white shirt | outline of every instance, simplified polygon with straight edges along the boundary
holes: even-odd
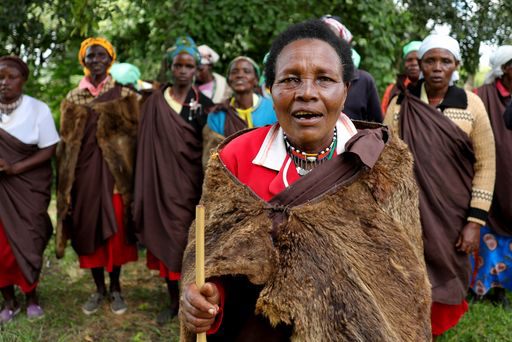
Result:
[[[19,107],[10,114],[8,122],[0,122],[0,129],[2,129],[22,142],[31,145],[36,145],[41,149],[51,146],[59,142],[60,139],[56,129],[54,121],[49,108],[45,103],[27,95],[22,95],[22,102]]]

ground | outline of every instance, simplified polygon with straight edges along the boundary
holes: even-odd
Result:
[[[12,323],[0,328],[0,342],[155,342],[159,341],[178,342],[179,330],[178,322],[176,318],[167,326],[161,327],[155,323],[156,314],[168,303],[167,294],[164,283],[156,274],[145,267],[145,252],[141,249],[138,262],[128,264],[122,271],[123,294],[130,308],[122,317],[112,313],[107,304],[98,312],[90,316],[83,315],[80,307],[94,290],[93,282],[88,270],[79,270],[77,257],[69,246],[64,258],[59,260],[55,258],[53,240],[45,251],[45,260],[39,290],[42,305],[46,314],[42,319],[35,322],[28,321],[24,310]],[[512,312],[506,312],[484,301],[484,303],[470,304],[470,309],[457,327],[451,330],[437,342],[512,342]],[[54,214],[54,204],[50,209],[50,213]],[[17,298],[23,300],[20,293]]]

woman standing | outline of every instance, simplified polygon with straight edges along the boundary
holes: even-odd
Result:
[[[36,290],[42,265],[43,253],[53,229],[47,211],[51,196],[51,165],[50,160],[55,151],[59,139],[51,113],[47,105],[42,102],[23,93],[23,87],[29,76],[29,67],[17,56],[2,56],[0,60],[0,238],[0,289],[5,301],[4,305],[0,312],[0,324],[10,322],[21,310],[15,295],[14,286],[19,286],[26,297],[28,319],[35,319],[43,316],[43,311],[39,305]]]
[[[214,72],[213,71],[213,65],[219,61],[219,55],[207,45],[202,45],[198,47],[201,58],[197,73],[197,79],[198,89],[215,103],[221,103],[230,97],[232,92],[227,83],[226,78]]]
[[[511,268],[512,218],[512,131],[506,127],[506,122],[504,115],[507,105],[512,103],[511,99],[512,85],[512,45],[500,46],[490,59],[492,69],[486,79],[486,84],[477,89],[477,93],[482,100],[489,115],[496,143],[496,181],[492,205],[489,213],[488,224],[482,228],[480,233],[481,237],[480,246],[478,253],[478,271],[475,281],[474,290],[479,295],[485,295],[490,289],[494,287],[493,301],[502,304],[504,308],[511,309],[505,294],[505,289],[512,290]]]
[[[417,207],[418,195],[412,172],[412,159],[405,146],[397,139],[390,140],[386,128],[377,124],[352,122],[342,112],[353,70],[350,48],[320,21],[316,20],[291,26],[273,41],[265,72],[271,91],[278,120],[276,124],[238,133],[226,139],[212,156],[205,180],[202,201],[206,208],[205,273],[209,282],[199,289],[194,284],[194,236],[192,228],[184,258],[181,341],[195,341],[194,332],[211,331],[208,341],[270,341],[323,341],[430,341],[430,290],[423,260],[421,236]]]
[[[158,314],[157,323],[164,324],[178,313],[179,295],[178,281],[180,277],[182,255],[186,245],[188,228],[193,219],[196,205],[200,198],[203,176],[201,160],[202,152],[202,132],[207,120],[207,114],[213,103],[193,86],[199,60],[199,53],[191,37],[180,37],[167,54],[167,63],[170,67],[173,80],[172,84],[166,84],[154,92],[143,104],[141,121],[138,133],[137,158],[136,162],[134,216],[137,237],[147,248],[147,265],[149,269],[157,270],[166,281],[171,305]]]
[[[109,274],[110,282],[110,309],[116,314],[123,314],[128,308],[121,294],[120,274],[122,265],[137,260],[137,250],[134,241],[130,210],[133,191],[133,167],[139,111],[138,97],[133,91],[116,83],[109,74],[109,70],[116,57],[113,47],[107,40],[100,38],[89,38],[82,42],[78,56],[79,61],[84,67],[85,76],[77,88],[69,92],[61,105],[61,131],[62,141],[58,151],[58,175],[57,204],[58,208],[57,247],[57,256],[63,256],[67,235],[71,238],[72,245],[79,256],[80,267],[90,269],[96,286],[96,291],[81,308],[85,314],[93,314],[99,309],[107,297],[104,275],[105,268]]]
[[[419,49],[420,67],[424,77],[415,85],[409,85],[405,91],[402,84],[402,94],[392,100],[385,121],[407,144],[415,159],[415,174],[420,190],[420,209],[427,268],[432,286],[432,331],[435,338],[456,325],[468,308],[465,298],[468,289],[471,271],[468,254],[478,248],[480,228],[486,221],[492,198],[495,176],[495,161],[494,140],[489,120],[482,101],[474,94],[457,87],[452,83],[457,79],[456,70],[460,62],[460,51],[458,42],[450,36],[433,35],[426,37]]]

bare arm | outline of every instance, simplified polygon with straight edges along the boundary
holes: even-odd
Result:
[[[11,164],[4,160],[0,158],[0,172],[4,172],[9,175],[15,175],[23,173],[37,167],[47,161],[51,159],[55,152],[57,144],[38,150],[37,152],[25,159],[13,164]]]

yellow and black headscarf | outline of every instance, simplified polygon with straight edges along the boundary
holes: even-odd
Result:
[[[107,40],[103,38],[98,38],[92,37],[94,38],[89,38],[85,40],[81,43],[80,52],[79,50],[78,58],[80,63],[84,68],[84,72],[86,76],[90,76],[90,71],[86,67],[84,61],[86,54],[87,48],[94,45],[98,45],[104,47],[109,54],[112,59],[112,61],[108,69],[107,68],[107,73],[109,73],[110,68],[116,59],[116,53],[111,43]]]

